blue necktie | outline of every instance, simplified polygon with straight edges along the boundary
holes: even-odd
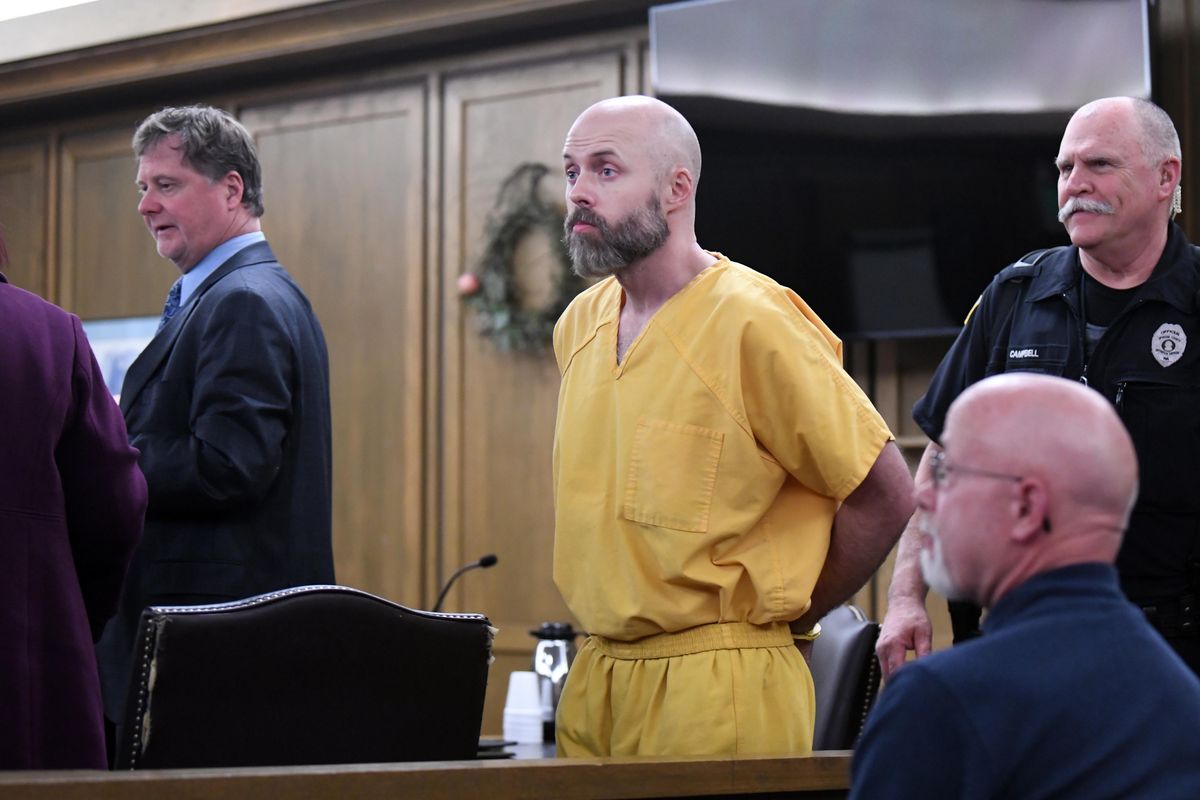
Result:
[[[156,332],[160,332],[166,325],[179,309],[180,305],[182,282],[182,276],[173,284],[168,293],[158,328]]]

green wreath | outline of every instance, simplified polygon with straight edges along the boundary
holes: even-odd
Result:
[[[503,182],[486,226],[486,244],[476,273],[464,273],[458,280],[458,289],[464,300],[475,312],[478,330],[502,350],[529,351],[541,350],[551,342],[554,324],[570,302],[587,284],[573,272],[563,236],[563,211],[542,201],[537,186],[550,169],[542,164],[526,163],[517,167]],[[554,271],[554,296],[549,304],[537,309],[523,308],[514,278],[514,251],[525,235],[540,230],[550,237],[557,267]]]

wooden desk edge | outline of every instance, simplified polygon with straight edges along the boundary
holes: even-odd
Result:
[[[122,800],[167,797],[195,800],[261,800],[268,797],[278,800],[311,800],[353,797],[368,800],[415,796],[435,800],[482,796],[502,800],[522,798],[569,797],[573,800],[595,800],[682,797],[843,797],[849,788],[850,751],[825,751],[806,756],[760,756],[727,758],[482,760],[478,761],[173,770],[110,773],[91,771],[24,772],[0,773],[0,798]]]

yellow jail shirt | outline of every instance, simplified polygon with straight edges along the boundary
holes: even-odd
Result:
[[[799,296],[763,275],[714,253],[718,260],[658,309],[618,365],[615,352],[623,289],[610,277],[575,298],[555,327],[554,350],[562,376],[553,457],[555,508],[554,579],[572,612],[587,632],[623,642],[711,623],[748,622],[759,625],[795,619],[805,611],[828,550],[832,520],[839,503],[860,484],[891,435],[884,422],[841,365],[841,343]]]

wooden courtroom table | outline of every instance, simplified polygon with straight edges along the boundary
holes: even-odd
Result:
[[[0,797],[36,800],[136,800],[167,798],[174,800],[393,800],[404,798],[439,800],[486,797],[490,800],[593,800],[683,797],[844,799],[849,789],[850,751],[827,751],[808,756],[664,759],[500,759],[468,761],[225,769],[153,770],[113,773],[90,771],[33,772],[0,772]]]

